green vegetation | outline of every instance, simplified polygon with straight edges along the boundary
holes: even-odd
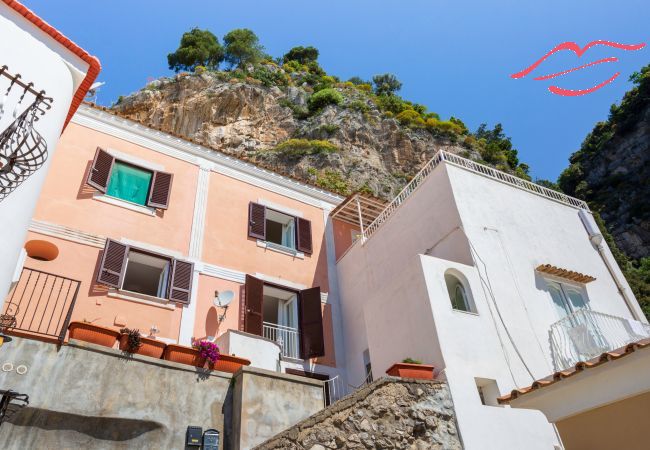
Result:
[[[375,75],[373,78],[374,90],[375,94],[379,96],[386,95],[393,95],[402,88],[402,84],[395,75],[387,73],[379,75]]]
[[[593,184],[587,178],[588,168],[599,158],[605,157],[611,146],[607,146],[615,139],[624,136],[639,120],[650,101],[650,64],[633,74],[630,79],[634,84],[633,88],[625,94],[620,104],[611,106],[607,121],[597,123],[582,143],[581,148],[569,157],[570,165],[561,174],[558,179],[558,185],[565,193],[586,200],[593,211],[603,211],[621,201],[621,193],[626,193],[625,201],[632,217],[637,221],[648,220],[650,213],[646,192],[627,177],[614,174]],[[598,214],[594,214],[604,237],[646,316],[650,318],[650,257],[638,260],[631,259],[620,250]]]
[[[350,195],[350,187],[340,172],[332,169],[326,169],[321,172],[316,174],[316,184],[324,189],[344,195]]]
[[[277,145],[273,150],[274,151],[279,152],[292,157],[302,157],[308,155],[325,154],[337,152],[339,150],[337,146],[327,141],[322,140],[294,139],[290,139]]]
[[[423,364],[422,361],[418,360],[409,357],[402,360],[402,363],[413,364]]]
[[[305,47],[299,46],[293,48],[283,56],[283,60],[285,63],[291,61],[295,61],[303,65],[317,61],[319,55],[319,51],[315,47],[311,46]]]
[[[188,32],[184,33],[181,38],[180,44],[177,50],[167,56],[169,68],[177,72],[181,70],[192,71],[198,66],[203,66],[207,68],[214,69],[218,68],[219,63],[224,59],[224,51],[217,38],[214,34],[207,30],[202,30],[197,28],[193,28]]]
[[[329,105],[338,105],[343,102],[343,97],[341,93],[336,90],[332,88],[325,88],[316,92],[309,98],[308,103],[309,109],[312,113],[320,110]]]
[[[241,67],[247,64],[253,64],[258,62],[264,57],[263,46],[259,43],[259,39],[255,33],[249,29],[236,29],[231,31],[224,36],[225,52],[225,60],[233,67]]]

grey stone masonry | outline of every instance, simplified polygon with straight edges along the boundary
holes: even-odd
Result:
[[[386,377],[372,383],[297,424],[258,446],[256,450],[290,449],[295,450],[355,449],[434,449],[455,450],[463,448],[456,424],[455,411],[448,386],[444,382]]]

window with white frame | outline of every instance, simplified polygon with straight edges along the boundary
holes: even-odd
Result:
[[[292,249],[296,249],[295,238],[295,217],[273,210],[267,208],[266,217],[266,241]]]
[[[546,285],[557,314],[560,319],[579,310],[585,309],[589,309],[588,298],[585,289],[581,286],[554,280],[545,279]]]
[[[445,282],[453,310],[476,313],[476,311],[471,293],[466,282],[465,281],[463,276],[455,271],[447,271],[444,276]]]
[[[167,258],[152,255],[132,249],[128,253],[122,286],[122,290],[134,292],[161,298],[166,298],[170,272],[171,268],[171,260]]]

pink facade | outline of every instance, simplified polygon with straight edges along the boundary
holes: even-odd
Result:
[[[86,321],[116,329],[127,327],[147,332],[153,327],[158,329],[157,338],[185,344],[196,339],[213,339],[231,330],[252,331],[265,339],[268,326],[294,330],[299,341],[291,356],[296,363],[305,355],[314,364],[336,368],[335,342],[332,307],[325,302],[330,289],[328,282],[328,259],[325,242],[327,214],[335,204],[308,198],[310,188],[301,185],[299,194],[293,195],[286,184],[277,188],[234,173],[222,174],[211,160],[197,162],[194,155],[171,152],[135,138],[136,132],[127,137],[73,120],[62,137],[36,209],[27,241],[44,241],[57,247],[46,254],[41,243],[30,244],[24,267],[79,281],[79,289],[71,315],[71,321]],[[143,173],[169,173],[173,175],[166,207],[152,207],[153,180],[146,202],[138,204],[124,200],[108,191],[120,163],[122,169]],[[283,303],[282,295],[296,299],[298,306],[271,306],[272,318],[264,316],[264,337],[246,315],[254,299],[253,291],[247,295],[244,280],[252,276],[265,284],[258,301]],[[302,291],[320,287],[321,297],[311,295],[311,301],[320,303],[322,338],[304,335],[305,307]],[[251,237],[249,211],[250,203],[265,205],[268,238]],[[161,270],[160,292],[154,296],[131,279],[141,275],[140,284],[146,284],[151,270]],[[37,292],[22,278],[13,295],[23,298],[46,298],[51,292]],[[232,291],[235,296],[226,311],[214,305],[215,294]],[[90,172],[100,178],[107,169],[103,192],[87,182]],[[99,147],[112,156],[109,170],[94,158]],[[118,259],[105,255],[107,239],[121,249]],[[130,133],[135,124],[122,120],[121,127]],[[94,114],[90,107],[82,107],[81,114]],[[275,234],[282,235],[281,245],[275,243]],[[194,268],[188,274],[176,267]],[[317,351],[302,348],[308,345],[316,345]],[[315,195],[337,197],[315,190]],[[180,297],[170,294],[175,288]],[[313,316],[309,326],[313,332]],[[312,234],[304,234],[307,227]]]

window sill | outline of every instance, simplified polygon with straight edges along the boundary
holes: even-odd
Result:
[[[452,310],[453,312],[467,315],[474,316],[479,316],[479,313],[476,312],[459,310],[454,308],[452,308]]]
[[[167,299],[147,295],[134,292],[115,289],[111,288],[108,293],[108,297],[121,299],[133,302],[161,308],[173,311],[176,309],[176,304]]]
[[[305,256],[303,252],[300,252],[296,250],[276,244],[265,241],[257,239],[257,246],[263,248],[294,257],[300,259],[304,259]]]
[[[144,206],[139,205],[132,203],[113,197],[108,196],[100,193],[93,194],[93,199],[110,204],[134,211],[150,216],[155,216],[155,208]]]

